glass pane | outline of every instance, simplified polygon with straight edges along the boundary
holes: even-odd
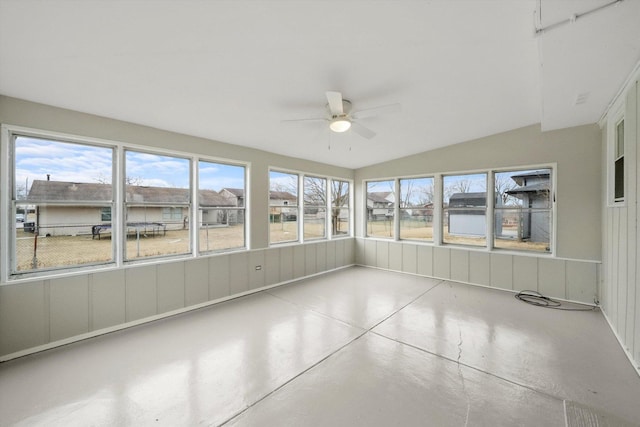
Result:
[[[311,239],[326,238],[326,186],[327,180],[323,178],[311,177],[305,176],[303,180],[303,209],[304,215],[303,219],[304,239]]]
[[[494,247],[502,249],[529,250],[529,251],[550,252],[551,226],[551,210],[522,209],[517,208],[515,209],[496,209],[495,232]]]
[[[614,168],[614,198],[617,200],[624,200],[624,156],[615,161]]]
[[[270,220],[270,242],[274,243],[294,241],[298,241],[298,232],[297,209],[293,208],[278,206],[272,206],[270,209],[269,222]]]
[[[496,173],[494,185],[496,198],[495,205],[496,209],[507,207],[542,208],[550,208],[551,169],[539,169],[537,170],[527,170],[511,171]]]
[[[294,241],[298,241],[298,208],[297,204],[298,184],[298,175],[274,171],[270,171],[270,177],[269,186],[270,190],[269,197],[269,205],[270,241],[272,243]]]
[[[433,241],[433,178],[400,179],[400,191],[401,197],[400,204],[401,208],[400,213],[400,238],[418,240],[429,241]]]
[[[16,251],[13,258],[12,273],[45,269],[54,269],[113,262],[112,239],[96,240],[93,231],[95,226],[103,223],[103,211],[110,208],[113,196],[112,175],[113,148],[109,148],[20,136],[14,139],[15,158],[14,163],[15,169],[13,195],[13,234]]]
[[[199,231],[200,251],[218,251],[228,249],[242,248],[245,247],[244,230],[244,209],[200,209],[199,216],[201,220]]]
[[[373,181],[367,183],[367,236],[373,237],[394,238],[394,209],[395,203],[394,180],[387,181]]]
[[[15,235],[16,252],[14,272],[22,272],[45,269],[53,269],[112,262],[112,242],[110,236],[110,229],[99,235],[96,230],[100,223],[101,207],[97,206],[75,206],[37,205],[31,210],[33,205],[23,205],[29,212],[26,221],[16,224]],[[41,218],[38,223],[34,218]]]
[[[332,236],[345,235],[350,235],[349,226],[350,217],[349,210],[349,182],[337,180],[333,180],[331,185],[332,209],[331,215],[332,231]]]
[[[15,200],[28,200],[33,203],[62,201],[66,202],[85,201],[101,201],[108,202],[112,201],[112,168],[113,148],[108,148],[18,136],[15,140]]]
[[[322,178],[310,177],[304,177],[303,187],[304,191],[304,206],[326,206],[326,179]]]
[[[190,200],[190,163],[187,159],[132,151],[126,151],[126,213],[125,232],[126,236],[125,259],[130,260],[151,257],[190,253],[191,248],[189,228],[190,212],[188,204]]]
[[[616,158],[617,158],[624,155],[624,120],[623,120],[617,124],[616,129]]]
[[[127,260],[170,255],[185,254],[190,252],[189,220],[189,208],[185,206],[172,206],[168,207],[156,206],[132,206],[127,208],[127,218],[125,230],[126,236],[125,256]],[[167,211],[172,212],[175,219],[164,219]]]
[[[483,174],[475,174],[444,176],[443,181],[443,242],[448,243],[481,246],[486,246],[486,198],[487,192],[486,184],[487,175]]]
[[[494,215],[494,247],[504,249],[528,250],[542,252],[550,252],[551,206],[550,192],[551,186],[551,169],[537,169],[535,170],[521,170],[496,173],[494,183],[496,197]]]
[[[304,235],[304,239],[311,239],[326,238],[326,208],[322,207],[305,207],[304,210],[304,223],[303,221]]]
[[[215,251],[245,247],[245,209],[231,209],[234,207],[245,208],[245,167],[201,161],[199,165],[199,202],[200,206],[199,213],[199,250],[203,252],[208,251]],[[221,209],[211,209],[216,207]]]

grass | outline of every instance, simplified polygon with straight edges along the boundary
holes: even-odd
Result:
[[[101,239],[92,239],[92,235],[38,237],[36,255],[34,260],[34,250],[35,236],[18,228],[16,236],[17,271],[26,271],[34,269],[34,261],[37,269],[42,269],[110,262],[112,258],[112,241],[109,233],[102,234]],[[132,260],[156,256],[186,254],[190,252],[189,230],[167,230],[165,235],[159,234],[141,234],[138,240],[135,235],[128,235],[126,243],[126,258]],[[206,252],[245,247],[244,227],[241,225],[200,228],[200,252]],[[433,241],[433,228],[431,223],[402,221],[401,239],[429,241]],[[283,223],[270,223],[270,241],[274,243],[298,240],[298,221],[288,221]],[[495,239],[494,247],[502,249],[548,252],[548,243],[521,241],[514,239]],[[374,237],[393,237],[393,226],[387,221],[367,222],[368,235]],[[445,226],[444,233],[444,243],[477,246],[486,246],[485,238],[479,238],[450,235]],[[304,230],[305,239],[321,238],[325,237],[324,223],[306,222]],[[340,222],[339,234],[348,234],[348,223]]]
[[[433,242],[433,224],[422,221],[412,221],[402,220],[400,234],[401,239],[424,241]],[[539,252],[548,252],[549,243],[545,242],[538,242],[522,241],[515,238],[496,238],[494,242],[494,248],[513,250],[523,250]],[[484,237],[478,237],[454,235],[448,233],[448,229],[445,225],[443,228],[443,242],[447,244],[453,244],[486,247],[486,240]],[[393,238],[393,222],[387,221],[367,221],[367,236],[374,237]],[[508,229],[508,227],[503,227],[503,229]]]

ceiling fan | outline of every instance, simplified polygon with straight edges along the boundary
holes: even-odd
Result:
[[[373,138],[376,134],[374,131],[357,122],[357,120],[364,118],[373,117],[383,114],[399,112],[401,108],[400,104],[391,104],[353,112],[351,111],[352,105],[351,101],[343,98],[341,93],[336,91],[327,91],[326,96],[328,102],[326,106],[327,110],[327,116],[323,117],[302,119],[284,120],[284,122],[311,121],[325,121],[329,122],[329,128],[334,132],[340,133],[345,132],[351,129],[359,135],[367,139]]]

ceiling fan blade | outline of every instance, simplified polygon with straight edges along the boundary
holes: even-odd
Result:
[[[326,94],[330,110],[332,115],[339,115],[344,114],[343,107],[343,100],[341,92],[329,91]]]
[[[368,128],[356,122],[352,122],[351,128],[354,132],[363,137],[367,139],[372,139],[376,134],[375,132]]]
[[[326,118],[303,118],[301,119],[293,119],[281,120],[281,122],[295,122],[314,121],[328,121],[328,119]]]
[[[355,119],[359,119],[368,117],[372,117],[384,114],[396,113],[401,111],[401,104],[395,103],[396,104],[391,104],[372,108],[358,111],[351,114],[351,117]]]

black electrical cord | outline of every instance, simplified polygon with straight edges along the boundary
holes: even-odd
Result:
[[[536,291],[530,290],[525,290],[518,292],[514,297],[519,300],[528,304],[540,307],[568,311],[594,311],[599,307],[595,306],[588,308],[573,308],[563,307],[561,302],[547,297]]]

